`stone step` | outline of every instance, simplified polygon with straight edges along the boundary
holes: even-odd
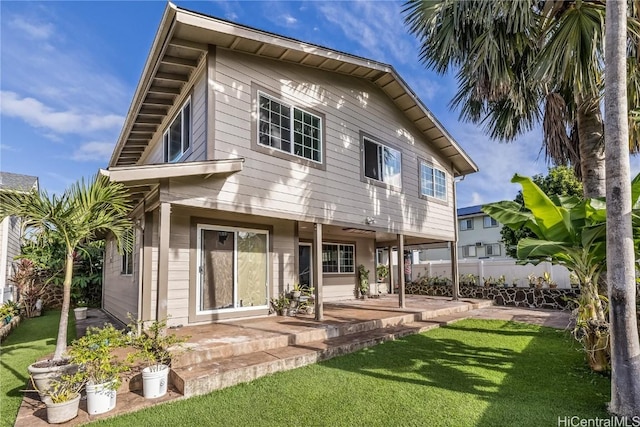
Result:
[[[331,321],[317,322],[310,316],[291,317],[277,327],[270,323],[270,331],[258,321],[239,324],[217,325],[218,333],[208,332],[205,326],[197,337],[192,337],[186,345],[188,351],[180,353],[171,364],[175,368],[207,363],[211,360],[256,353],[285,347],[305,344],[355,334],[361,334],[369,331],[426,320],[437,317],[453,315],[467,311],[492,306],[492,301],[481,301],[458,306],[420,312],[408,312],[399,310],[390,317],[365,320],[348,319],[341,321]],[[184,334],[189,334],[189,328],[185,328]]]
[[[307,342],[302,345],[297,344],[212,360],[207,363],[197,364],[175,368],[171,372],[171,380],[176,389],[186,397],[199,395],[241,383],[248,382],[260,377],[277,372],[304,366],[369,347],[405,336],[430,330],[468,317],[467,313],[462,312],[424,320],[419,320],[381,327],[356,334],[348,334],[323,340]]]

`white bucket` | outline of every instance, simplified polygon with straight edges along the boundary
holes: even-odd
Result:
[[[115,408],[116,404],[116,391],[113,387],[113,382],[108,382],[108,383],[92,385],[88,384],[86,385],[87,407],[87,411],[89,415],[101,414],[109,411]]]
[[[143,396],[148,399],[157,398],[165,395],[167,391],[169,368],[165,365],[158,365],[159,369],[152,371],[150,367],[144,368],[142,372],[143,386]]]

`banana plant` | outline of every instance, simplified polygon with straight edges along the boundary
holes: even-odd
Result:
[[[517,247],[518,264],[535,263],[546,261],[565,266],[579,278],[581,294],[577,302],[575,337],[582,342],[587,352],[590,366],[595,371],[607,370],[609,366],[608,360],[609,342],[607,315],[607,299],[598,291],[598,285],[603,281],[606,268],[606,206],[604,198],[588,198],[548,196],[529,178],[516,174],[511,181],[522,186],[524,205],[511,201],[504,201],[483,205],[484,212],[501,223],[515,230],[526,228],[532,231],[536,238],[525,238],[519,241]],[[632,181],[632,191],[634,234],[637,244],[640,224],[640,174]]]

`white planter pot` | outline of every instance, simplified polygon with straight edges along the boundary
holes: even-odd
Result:
[[[86,384],[87,407],[87,411],[89,415],[101,414],[109,411],[115,408],[116,404],[116,391],[114,388],[114,381],[94,385],[90,384]]]
[[[153,370],[149,367],[144,368],[142,372],[143,386],[143,396],[148,399],[157,398],[165,395],[167,391],[169,367],[165,365],[160,365],[158,370]],[[152,367],[155,369],[156,366]]]
[[[79,307],[74,309],[74,314],[76,322],[77,321],[86,319],[87,315],[87,307]]]
[[[67,364],[52,366],[37,367],[36,365],[46,362],[37,362],[28,366],[28,371],[33,381],[33,385],[42,399],[44,397],[51,387],[50,383],[54,380],[59,379],[62,374],[73,374],[77,369],[77,365],[73,364]]]
[[[78,413],[80,398],[80,393],[74,399],[60,403],[53,403],[47,396],[44,400],[47,408],[47,421],[52,424],[58,424],[66,422],[76,417]]]

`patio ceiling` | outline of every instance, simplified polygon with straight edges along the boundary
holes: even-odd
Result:
[[[146,63],[123,128],[109,164],[113,166],[136,165],[140,158],[193,72],[206,57],[210,45],[271,59],[292,63],[368,80],[379,87],[453,165],[455,175],[464,175],[479,170],[476,165],[413,92],[393,68],[389,65],[233,23],[177,7],[169,2],[166,9]]]

